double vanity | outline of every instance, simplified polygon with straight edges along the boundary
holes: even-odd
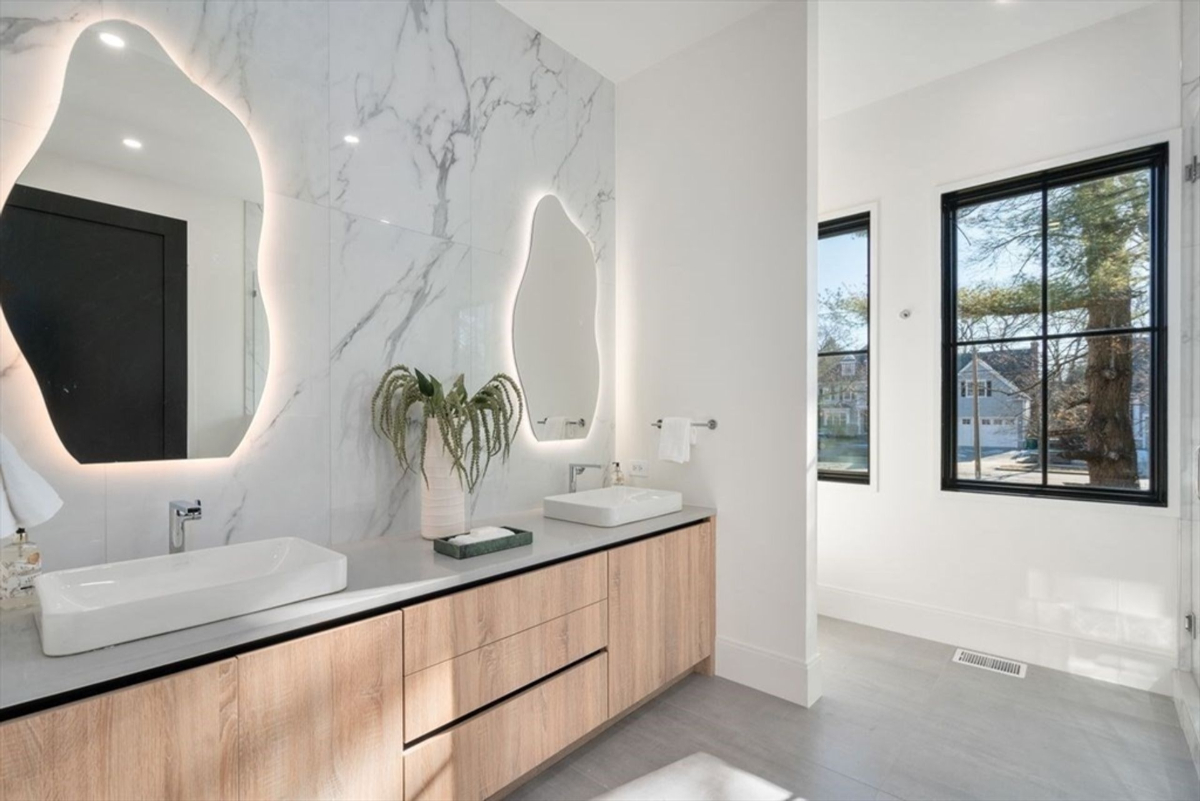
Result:
[[[479,799],[496,796],[689,671],[713,669],[715,512],[687,506],[677,512],[609,528],[520,513],[494,522],[534,530],[534,544],[460,562],[434,553],[422,539],[384,538],[343,547],[348,588],[338,593],[72,656],[44,656],[31,610],[0,618],[0,716],[0,798],[206,798]]]

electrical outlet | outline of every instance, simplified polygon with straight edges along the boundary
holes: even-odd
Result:
[[[644,478],[649,476],[649,463],[644,460],[634,460],[629,463],[631,477],[640,478]]]

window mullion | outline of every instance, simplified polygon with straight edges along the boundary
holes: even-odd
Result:
[[[1049,253],[1048,230],[1048,181],[1043,177],[1041,192],[1041,319],[1042,326],[1041,355],[1041,429],[1039,443],[1042,470],[1041,487],[1048,487],[1049,433],[1048,337],[1049,330],[1048,317],[1048,269]]]

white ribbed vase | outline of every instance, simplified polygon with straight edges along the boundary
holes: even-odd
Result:
[[[422,478],[421,535],[427,539],[436,539],[466,532],[465,508],[466,504],[465,493],[460,479],[453,466],[453,460],[445,449],[443,439],[436,421],[428,419],[424,467],[428,482]]]

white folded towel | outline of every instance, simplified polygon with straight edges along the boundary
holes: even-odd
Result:
[[[515,532],[505,528],[493,526],[483,526],[485,527],[474,528],[468,533],[449,538],[449,542],[461,545],[479,543],[510,536],[514,536]]]
[[[690,460],[690,447],[695,441],[695,431],[689,418],[673,417],[662,418],[659,447],[659,460],[685,463]]]
[[[18,527],[32,527],[44,522],[56,514],[64,503],[49,484],[25,462],[8,439],[0,434],[0,537],[12,536]]]
[[[543,431],[542,440],[562,440],[567,438],[567,417],[563,416],[551,416],[546,418],[546,422]]]

